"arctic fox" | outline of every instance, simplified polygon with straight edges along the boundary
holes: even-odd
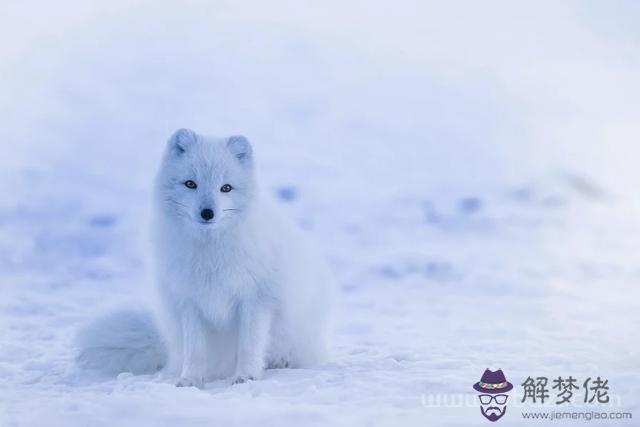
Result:
[[[149,314],[130,312],[115,313],[98,320],[81,332],[79,361],[82,366],[113,372],[148,373],[163,367],[179,376],[176,385],[202,387],[207,380],[230,377],[233,384],[260,378],[265,368],[300,367],[320,362],[325,358],[329,316],[334,288],[323,264],[306,246],[296,230],[260,195],[254,171],[254,156],[251,145],[246,137],[211,138],[180,128],[169,140],[156,181],[153,231],[156,254],[157,287],[160,300],[159,329]]]

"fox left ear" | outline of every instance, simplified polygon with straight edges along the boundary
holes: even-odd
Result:
[[[180,155],[187,151],[188,147],[196,141],[197,141],[197,134],[193,131],[189,129],[181,128],[176,131],[170,138],[168,142],[169,149],[176,155]]]
[[[251,163],[253,153],[251,145],[249,141],[246,137],[242,136],[230,136],[227,141],[227,146],[231,153],[243,164],[247,165]]]

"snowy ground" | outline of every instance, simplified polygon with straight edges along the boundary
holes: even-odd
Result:
[[[606,377],[617,409],[640,417],[640,252],[640,212],[636,188],[640,103],[639,8],[632,4],[536,3],[536,8],[495,3],[421,7],[408,3],[389,11],[379,5],[304,7],[283,2],[268,10],[192,3],[178,10],[162,4],[138,2],[90,8],[80,3],[49,10],[32,4],[2,5],[2,48],[0,113],[0,426],[233,425],[484,425],[471,386],[486,368],[502,368],[518,393],[526,376]],[[244,133],[254,141],[264,190],[273,194],[325,252],[343,291],[331,362],[313,369],[269,371],[264,380],[230,387],[223,381],[208,384],[205,391],[173,387],[173,378],[155,376],[98,378],[75,369],[73,339],[76,330],[103,310],[144,304],[150,283],[146,232],[150,183],[165,139],[176,128],[185,126],[210,134]],[[517,407],[515,394],[503,424],[521,424],[520,411],[544,409],[540,406]]]

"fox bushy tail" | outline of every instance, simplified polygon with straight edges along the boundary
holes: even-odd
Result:
[[[161,369],[166,365],[168,357],[167,346],[157,327],[154,319],[151,313],[140,310],[120,310],[99,317],[79,332],[77,339],[79,351],[76,357],[77,362],[80,367],[100,372],[109,375],[116,375],[123,372],[129,372],[135,374],[146,374],[153,373]]]

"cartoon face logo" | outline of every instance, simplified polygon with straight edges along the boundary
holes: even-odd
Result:
[[[507,381],[501,369],[494,371],[486,369],[479,382],[473,385],[474,389],[479,392],[480,408],[482,415],[490,421],[494,422],[501,418],[506,412],[506,406],[508,398],[507,392],[513,388],[513,385]]]

